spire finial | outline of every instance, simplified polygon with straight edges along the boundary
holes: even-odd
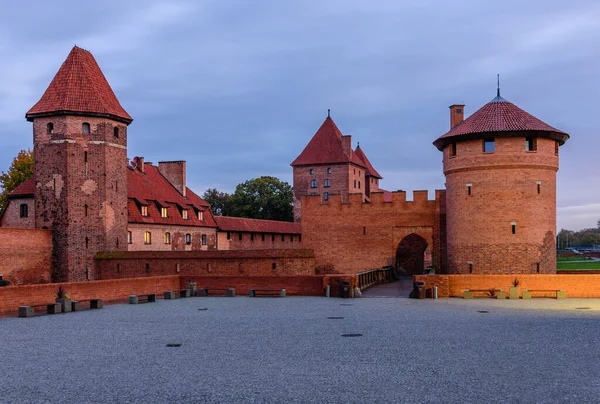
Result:
[[[499,74],[497,74],[497,97],[500,97],[500,91],[499,78]]]
[[[328,114],[327,118],[330,118],[330,109],[328,109]]]
[[[360,142],[357,142],[357,147],[360,147]]]

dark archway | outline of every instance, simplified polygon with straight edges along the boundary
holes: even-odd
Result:
[[[402,239],[397,248],[396,255],[396,270],[398,275],[411,275],[423,273],[425,268],[425,252],[429,244],[420,236],[414,233],[412,233]]]

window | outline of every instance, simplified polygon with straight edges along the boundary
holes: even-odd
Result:
[[[254,241],[254,234],[252,233],[251,232],[250,237],[251,241]]]
[[[89,135],[90,133],[90,124],[86,122],[82,124],[82,133],[85,135]]]
[[[119,239],[117,236],[116,241],[116,246],[118,249],[119,245]]]
[[[310,175],[314,175],[314,169],[310,169],[309,171]]]
[[[53,123],[48,123],[47,126],[47,133],[49,134],[53,134],[54,132],[54,127]]]
[[[20,217],[23,218],[27,218],[28,216],[28,205],[26,204],[21,204],[20,207]]]
[[[557,140],[555,143],[555,155],[558,156],[559,154],[559,143]]]
[[[150,271],[150,264],[148,263],[146,263],[146,273],[149,273]]]
[[[327,168],[327,174],[331,174],[332,172],[332,168]]]
[[[311,188],[316,188],[317,186],[317,181],[318,180],[314,179],[312,180],[311,181]]]
[[[330,179],[325,179],[324,182],[324,187],[330,187]]]
[[[167,218],[168,216],[168,212],[167,208],[163,207],[161,207],[161,217],[163,218]]]
[[[185,235],[185,241],[186,245],[190,245],[191,243],[191,233],[190,235],[189,233]]]
[[[275,234],[272,234],[272,242],[276,241],[275,240]]]
[[[85,245],[86,249],[88,248],[89,244],[89,238],[87,237],[85,237]]]
[[[537,193],[540,194],[541,192],[541,186],[542,182],[541,181],[537,181]]]
[[[119,136],[119,128],[115,126],[113,130],[113,132],[114,138],[118,138]]]
[[[274,263],[276,262],[272,263],[272,269],[275,270],[276,270],[276,263]]]
[[[264,243],[265,239],[265,235],[263,232],[262,236],[262,240]]]
[[[473,264],[472,262],[468,262],[469,269],[469,273],[472,274],[473,272]]]
[[[462,108],[456,108],[455,111],[456,114],[461,114],[462,112]]]
[[[86,150],[84,153],[84,162],[87,163],[88,161],[88,153]]]
[[[449,152],[450,156],[456,156],[456,143],[451,143],[449,146]]]
[[[472,184],[466,184],[468,196],[471,196],[472,194]]]
[[[128,244],[132,244],[132,233],[133,232],[129,231],[127,233],[127,240]]]
[[[301,234],[299,234],[298,237],[298,242],[299,242],[303,241],[301,239]]]
[[[171,234],[168,232],[167,231],[164,235],[164,244],[171,244]]]
[[[285,241],[285,237],[283,233],[281,236],[281,241],[284,242]]]
[[[145,217],[149,216],[148,215],[148,207],[146,206],[141,206],[141,215]]]
[[[120,271],[120,264],[117,264],[116,271],[118,274]]]
[[[357,180],[354,180],[354,188],[358,187],[357,186]]]
[[[87,218],[88,214],[88,206],[86,203],[84,206],[84,216],[86,216]]]
[[[231,235],[231,233],[229,232],[227,232],[227,237],[226,235],[228,241],[229,239],[230,241]]]
[[[186,210],[182,210],[182,218],[186,220],[188,219],[188,211]]]
[[[494,139],[485,139],[483,142],[483,151],[486,153],[491,153],[495,151],[495,143]]]
[[[361,184],[359,180],[358,182],[358,189],[362,188],[361,187]]]
[[[536,262],[536,267],[538,275],[540,272],[540,262]]]
[[[204,233],[201,237],[201,244],[203,245],[207,245],[207,237]]]
[[[239,241],[242,241],[243,239],[243,235],[240,231],[239,236]]]
[[[151,244],[151,233],[147,231],[144,234],[144,243],[147,244]]]
[[[198,220],[202,221],[206,220],[204,218],[204,211],[198,211]]]
[[[537,149],[537,139],[532,137],[526,137],[526,151],[536,151]]]
[[[323,195],[323,199],[324,201],[328,201],[329,193],[327,192],[326,191]]]
[[[512,234],[516,234],[516,224],[517,224],[516,222],[512,222],[511,225]]]

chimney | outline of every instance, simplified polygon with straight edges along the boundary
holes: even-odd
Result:
[[[351,135],[343,135],[342,138],[342,145],[344,154],[345,154],[349,157],[350,157],[352,152],[351,141]]]
[[[449,107],[450,109],[450,120],[451,128],[455,127],[458,124],[464,120],[464,105],[460,104],[454,104]]]
[[[138,157],[137,166],[140,172],[144,173],[144,157]]]
[[[182,196],[186,197],[186,161],[164,161],[158,163],[158,167],[159,171],[179,192]]]

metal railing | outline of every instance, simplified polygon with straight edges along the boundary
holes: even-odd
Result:
[[[396,279],[395,272],[392,267],[387,267],[378,269],[368,270],[357,274],[358,280],[358,287],[361,291],[373,285],[377,284],[390,282]]]

